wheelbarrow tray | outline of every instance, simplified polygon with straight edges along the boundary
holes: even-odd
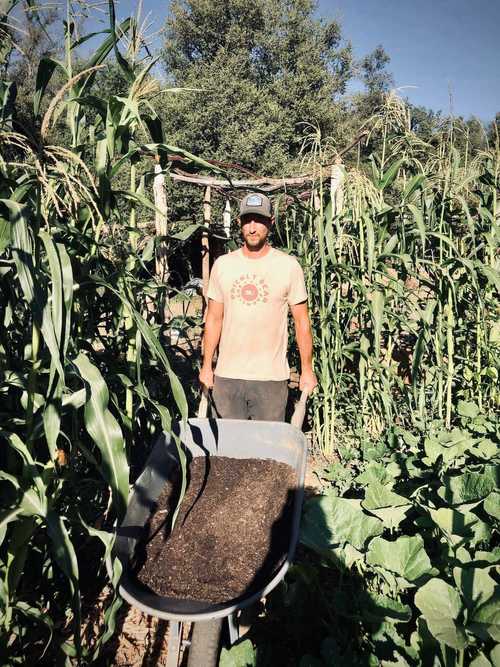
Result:
[[[189,599],[181,599],[158,595],[142,584],[133,576],[128,566],[139,540],[144,539],[144,528],[167,479],[171,479],[174,468],[180,469],[176,439],[164,432],[155,444],[132,491],[124,520],[118,529],[113,554],[119,557],[124,567],[120,585],[120,593],[125,600],[146,613],[164,619],[180,621],[202,621],[226,616],[257,601],[272,590],[284,576],[293,558],[298,538],[306,463],[307,445],[305,437],[301,431],[288,423],[259,421],[200,419],[188,419],[187,425],[175,424],[174,430],[188,458],[203,456],[222,456],[238,459],[268,459],[287,464],[294,469],[296,486],[293,498],[289,534],[288,550],[284,562],[271,573],[267,584],[255,592],[220,604],[216,604]]]

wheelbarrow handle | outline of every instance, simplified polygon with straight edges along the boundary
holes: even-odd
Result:
[[[296,403],[294,412],[291,418],[291,425],[292,425],[300,430],[302,429],[303,423],[305,416],[306,409],[306,405],[308,394],[307,390],[303,390],[301,393],[301,396],[298,402]]]
[[[207,417],[208,404],[209,392],[208,388],[203,387],[197,417],[203,419]]]

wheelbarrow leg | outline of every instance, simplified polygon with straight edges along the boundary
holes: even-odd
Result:
[[[241,637],[247,633],[255,622],[259,614],[261,603],[257,602],[239,612],[235,612],[227,617],[230,643],[232,645],[238,641]]]
[[[235,612],[228,616],[227,619],[229,631],[230,644],[233,645],[239,638],[239,625],[237,617],[237,612]]]
[[[187,667],[217,667],[219,660],[219,648],[222,622],[223,618],[217,618],[208,621],[196,622],[193,625],[191,644],[189,649]]]
[[[178,667],[180,644],[182,633],[182,623],[171,621],[169,624],[169,634],[166,667]]]

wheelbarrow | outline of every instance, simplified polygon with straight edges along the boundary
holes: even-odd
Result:
[[[117,531],[113,554],[120,559],[123,569],[119,592],[126,601],[146,614],[170,621],[167,667],[177,667],[182,637],[182,624],[186,622],[194,623],[188,650],[188,667],[211,667],[218,664],[218,651],[222,620],[227,617],[230,643],[234,643],[239,638],[238,617],[239,611],[256,603],[274,589],[283,578],[293,559],[298,537],[306,463],[307,443],[301,430],[304,417],[307,394],[303,391],[290,423],[220,419],[192,418],[186,424],[175,424],[171,435],[164,432],[156,442],[131,493],[126,514]],[[248,458],[269,459],[288,464],[294,469],[296,486],[292,502],[287,554],[260,588],[236,599],[217,604],[188,599],[172,598],[156,594],[139,583],[132,573],[130,565],[138,542],[143,538],[146,525],[164,485],[176,467],[180,470],[177,445],[179,443],[188,456],[223,456],[239,459]],[[200,413],[206,412],[206,400],[201,400]],[[112,566],[108,560],[108,570]]]

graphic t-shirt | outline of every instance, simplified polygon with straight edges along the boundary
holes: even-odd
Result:
[[[288,306],[303,302],[307,299],[303,271],[296,259],[271,247],[264,257],[256,259],[247,258],[241,249],[219,257],[213,265],[208,290],[208,297],[224,305],[224,315],[215,374],[222,377],[250,380],[288,380],[290,371],[286,357],[288,337],[287,324]]]

